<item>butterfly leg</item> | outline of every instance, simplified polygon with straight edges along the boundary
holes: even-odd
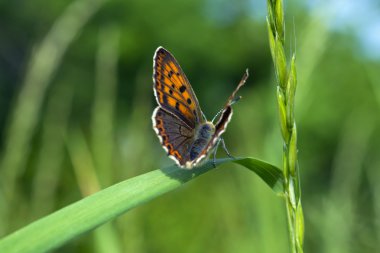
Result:
[[[213,167],[216,168],[216,155],[218,147],[222,139],[223,138],[219,138],[215,146],[213,153]]]
[[[220,138],[220,142],[222,143],[222,146],[224,150],[228,156],[229,157],[233,159],[235,158],[231,155],[226,147],[225,143],[223,138]]]

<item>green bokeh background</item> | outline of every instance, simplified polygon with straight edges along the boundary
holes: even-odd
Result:
[[[193,86],[204,112],[209,119],[221,108],[247,67],[251,74],[246,86],[241,89],[242,100],[234,106],[235,114],[224,137],[230,152],[236,156],[253,156],[281,166],[282,144],[276,105],[276,88],[265,23],[266,1],[227,1],[223,0],[191,1],[108,1],[104,0],[36,1],[4,1],[0,3],[0,183],[0,235],[4,236],[33,221],[103,188],[131,177],[172,164],[163,151],[151,126],[151,113],[156,105],[152,89],[152,57],[157,46],[163,46],[175,55]],[[380,60],[361,44],[356,29],[338,29],[331,24],[346,6],[337,6],[335,13],[322,4],[309,6],[302,1],[285,1],[288,53],[297,52],[298,82],[295,111],[298,133],[299,162],[301,171],[302,199],[305,218],[305,252],[375,252],[380,244],[380,121]],[[59,248],[56,252],[185,252],[289,252],[285,205],[256,175],[235,165],[229,164],[192,181],[179,189],[133,210],[114,221]],[[379,9],[378,2],[366,1]],[[221,149],[218,156],[226,156]]]

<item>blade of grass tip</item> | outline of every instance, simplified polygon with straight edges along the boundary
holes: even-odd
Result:
[[[283,186],[284,182],[283,172],[278,168],[270,164],[260,160],[253,158],[239,158],[234,160],[233,161],[233,162],[241,165],[247,168],[257,174],[275,193],[280,196],[283,196],[284,190]]]
[[[16,182],[18,178],[23,172],[31,140],[38,118],[38,114],[42,104],[43,98],[49,83],[55,71],[59,65],[68,47],[86,23],[99,9],[107,0],[78,0],[69,5],[66,9],[53,25],[51,29],[42,42],[36,49],[30,61],[26,74],[24,83],[16,102],[11,116],[4,146],[4,152],[0,162],[1,173],[0,178],[1,182],[0,185],[1,189],[0,194],[5,195],[0,197],[0,206],[9,208],[0,213],[1,217],[0,235],[5,234],[8,230],[6,221],[11,220],[12,204],[10,201],[16,199],[12,196],[16,193]]]
[[[0,252],[6,252],[10,253],[17,252],[43,252],[51,250],[58,247],[71,239],[76,237],[109,221],[135,207],[177,188],[188,181],[193,179],[213,169],[212,160],[199,167],[191,170],[186,170],[173,166],[143,174],[114,185],[83,199],[39,220],[34,222],[27,226],[0,240]],[[217,159],[216,165],[234,161],[234,159]],[[257,167],[265,168],[269,168],[264,161],[257,161]],[[249,163],[249,158],[236,159],[241,160],[246,164],[253,168],[254,162]]]

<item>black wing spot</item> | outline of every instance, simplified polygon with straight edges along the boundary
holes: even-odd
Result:
[[[173,90],[171,89],[170,88],[169,92],[172,96],[173,93]]]
[[[183,93],[185,93],[183,92],[187,89],[186,88],[183,84],[179,89],[180,92]]]
[[[171,78],[173,74],[173,71],[171,69],[168,74],[168,77]]]
[[[173,83],[171,86],[174,90],[175,86]]]
[[[180,111],[179,110],[179,106],[180,106],[178,102],[177,101],[175,106],[176,110]]]
[[[191,103],[191,100],[192,99],[188,98],[187,101],[187,102],[190,106]]]

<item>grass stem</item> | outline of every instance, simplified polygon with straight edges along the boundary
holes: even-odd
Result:
[[[301,202],[301,195],[300,178],[297,157],[297,131],[294,114],[294,103],[297,81],[295,61],[295,54],[294,52],[289,65],[287,62],[285,53],[285,27],[283,7],[283,0],[267,0],[268,10],[267,22],[270,48],[275,70],[278,87],[277,88],[277,98],[281,130],[283,141],[283,166],[285,199],[291,248],[291,253],[302,253],[303,249],[304,227],[303,214]]]

